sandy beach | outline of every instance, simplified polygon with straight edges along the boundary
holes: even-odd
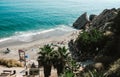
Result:
[[[25,76],[25,70],[27,69],[23,68],[15,67],[11,68],[1,67],[0,65],[0,70],[1,68],[0,72],[1,74],[3,70],[12,70],[10,71],[16,70],[16,77],[23,77],[24,74]],[[49,77],[57,77],[57,73],[56,69],[52,69],[51,74],[51,76]],[[40,68],[39,76],[34,76],[37,77],[44,77],[44,75],[43,68]],[[32,76],[31,75],[31,77],[32,77]]]
[[[41,35],[41,34],[34,36],[33,36],[32,40],[28,42],[24,41],[25,42],[18,40],[16,40],[12,39],[1,42],[0,43],[0,55],[2,59],[2,57],[7,58],[18,59],[18,50],[21,49],[25,51],[26,53],[27,54],[28,54],[30,59],[36,59],[36,56],[39,51],[39,48],[47,44],[51,44],[58,45],[56,44],[63,45],[67,46],[68,42],[72,39],[76,38],[79,32],[80,31],[74,30],[73,31],[64,33],[62,32],[58,32],[58,34],[55,32],[49,32],[49,34],[45,33],[48,34],[43,36],[45,37],[40,37],[44,34]],[[6,50],[8,47],[11,52],[8,54],[3,54],[2,52],[6,51]]]
[[[28,55],[28,57],[27,61],[32,61],[30,60],[36,61],[38,56],[39,48],[47,44],[52,44],[57,45],[64,46],[68,47],[68,43],[71,39],[75,39],[77,36],[79,32],[78,30],[76,30],[66,33],[62,33],[57,35],[57,34],[52,36],[48,36],[44,38],[42,38],[40,36],[42,35],[38,35],[37,36],[36,41],[35,39],[29,42],[16,41],[11,39],[11,40],[4,41],[1,43],[0,44],[0,58],[13,59],[19,60],[19,56],[18,51],[20,49],[24,50],[26,55]],[[19,72],[25,69],[24,67],[20,68],[14,68],[16,67],[12,68],[9,68],[1,66],[0,65],[1,70],[0,72],[1,74],[2,70],[16,70],[17,72],[18,77],[20,76],[18,75],[22,75],[26,73],[21,73]],[[52,69],[51,76],[52,77],[56,77],[57,74],[55,69]],[[7,50],[5,49],[8,48],[10,49],[10,53],[6,54],[3,53]],[[41,76],[39,77],[44,77],[43,73],[43,69],[41,72],[40,70]],[[52,32],[48,34],[50,34],[50,35],[54,32]],[[40,37],[40,38],[38,38],[38,36]]]

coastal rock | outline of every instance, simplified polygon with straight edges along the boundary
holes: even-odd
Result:
[[[77,50],[76,49],[76,45],[75,45],[73,40],[69,40],[71,41],[68,43],[70,53],[71,53],[72,58],[76,60],[77,61],[79,61],[80,57],[80,56]]]
[[[105,66],[103,67],[110,66],[108,65],[114,61],[113,57],[109,56],[97,56],[94,58],[94,62],[97,62],[95,63],[99,62],[103,64]],[[105,67],[105,69],[106,69],[106,68]]]
[[[105,73],[105,77],[120,77],[120,58],[114,62],[110,67],[108,71]]]
[[[89,17],[90,22],[91,21],[96,17],[98,16],[94,14],[91,14]]]
[[[106,23],[111,21],[112,20],[116,17],[118,13],[117,9],[113,8],[114,9],[106,9],[99,15],[92,20],[92,22],[91,22],[93,27],[97,27],[98,28],[105,25]]]
[[[94,66],[94,67],[97,71],[101,71],[104,70],[104,66],[103,63],[97,62],[99,63],[95,63]]]
[[[118,7],[117,12],[120,12],[120,8],[119,9]]]
[[[90,63],[87,65],[86,65],[85,69],[88,70],[92,70],[97,69],[95,70],[100,71],[104,70],[104,67],[102,63],[98,62],[97,63],[93,62],[91,63]]]
[[[89,49],[92,48],[92,50],[88,50],[88,49],[84,48],[84,43],[80,41],[82,39],[78,40],[78,37],[75,41],[71,40],[68,44],[69,48],[69,52],[70,51],[73,58],[78,61],[83,61],[91,59],[95,58],[94,59],[95,62],[100,62],[104,64],[106,66],[110,64],[114,59],[115,58],[111,56],[115,55],[113,56],[118,56],[119,58],[120,52],[119,53],[120,48],[120,44],[118,36],[120,36],[119,20],[120,13],[119,13],[118,9],[111,9],[109,10],[107,9],[103,11],[100,15],[96,16],[90,16],[94,18],[91,18],[92,21],[90,21],[90,27],[89,27],[87,32],[90,33],[91,30],[92,32],[92,29],[96,28],[100,31],[103,31],[104,34],[107,38],[107,39],[105,37],[105,40],[101,40],[101,42],[103,41],[99,47],[101,47],[99,48],[105,51],[101,52],[99,49],[100,53],[96,53],[97,55],[97,57],[95,57],[95,53],[91,52],[92,53],[85,53],[88,51],[93,51],[93,49],[98,49],[98,46],[97,48],[93,47],[96,46],[93,44],[95,46],[91,46]],[[78,30],[79,28],[81,29],[81,23],[79,22],[83,20],[81,19],[86,17],[86,13],[83,14],[83,15],[78,18],[74,24],[75,28],[76,26]],[[109,41],[109,40],[113,40],[110,45],[107,45],[107,42],[104,41],[107,40],[108,39],[108,43]],[[87,24],[84,24],[84,26],[83,25],[82,23],[82,27],[87,27],[85,26],[87,25],[89,21],[88,22],[86,21]],[[80,25],[76,25],[77,23],[80,24]],[[85,49],[84,52],[82,50]],[[116,51],[116,53],[113,52]],[[99,44],[95,44],[97,45]],[[82,48],[83,45],[83,49]],[[115,40],[117,41],[114,41]],[[102,56],[99,56],[100,55]]]
[[[85,13],[80,16],[73,24],[73,27],[77,29],[79,29],[84,28],[87,23],[89,22],[86,11]]]

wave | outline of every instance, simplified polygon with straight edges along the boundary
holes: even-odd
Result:
[[[0,39],[0,42],[6,41],[11,39],[11,37],[7,37],[9,38],[4,38]]]
[[[58,25],[57,27],[45,30],[37,30],[33,31],[21,32],[16,32],[13,36],[5,38],[0,39],[0,42],[3,42],[9,40],[19,41],[24,42],[30,42],[34,40],[33,38],[38,35],[41,34],[43,38],[46,34],[47,34],[51,32],[52,34],[52,32],[55,33],[56,31],[62,33],[62,32],[65,33],[70,32],[76,30],[70,26],[66,25]],[[54,36],[54,35],[53,34],[53,36]]]

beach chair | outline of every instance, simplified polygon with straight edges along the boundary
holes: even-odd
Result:
[[[10,73],[10,75],[12,71],[10,70],[3,70],[3,73]]]
[[[13,70],[13,73],[10,74],[11,77],[16,77],[16,70]]]
[[[40,77],[39,74],[39,68],[30,68],[29,71],[29,75],[30,73],[29,77]]]
[[[3,70],[3,73],[1,73],[1,76],[9,77],[16,77],[16,74],[15,76],[16,73],[16,69],[15,71],[14,69],[12,74],[12,70]],[[10,76],[7,76],[8,74]],[[6,75],[6,76],[5,76],[5,75]]]
[[[25,75],[22,76],[24,77],[29,77],[28,72],[29,71],[25,71]]]
[[[30,68],[29,71],[30,75],[39,75],[39,68]]]
[[[10,77],[10,73],[2,73],[1,72],[0,77]]]

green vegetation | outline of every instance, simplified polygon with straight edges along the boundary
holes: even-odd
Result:
[[[77,45],[80,51],[81,50],[83,52],[92,52],[90,53],[94,52],[92,53],[98,53],[98,51],[100,51],[105,42],[103,41],[106,41],[105,37],[102,32],[99,31],[95,29],[94,29],[89,32],[85,32],[84,30],[82,34],[81,32],[77,39],[77,41],[76,39]]]
[[[82,61],[89,60],[87,59],[92,59],[96,62],[99,62],[103,64],[104,70],[98,71],[93,71],[89,69],[91,71],[87,71],[83,73],[84,75],[80,77],[120,77],[120,73],[119,69],[120,71],[119,60],[118,60],[120,57],[120,11],[117,16],[112,20],[110,22],[112,21],[113,22],[106,27],[108,28],[95,29],[97,28],[92,27],[90,30],[86,31],[83,30],[83,32],[79,34],[78,38],[74,41],[72,39],[69,44],[70,50],[73,54],[73,56],[76,52],[78,58],[80,58],[76,60]],[[104,28],[104,25],[103,26]],[[104,75],[106,76],[103,76]]]
[[[64,70],[64,71],[63,75],[62,73],[60,77],[74,77],[74,73],[70,70]]]
[[[51,56],[50,55],[53,50],[53,48],[52,47],[48,45],[44,45],[44,47],[39,49],[42,51],[39,52],[40,56],[39,55],[38,60],[39,66],[43,66],[44,68],[44,73],[45,77],[49,77],[51,72],[52,65]]]
[[[39,55],[38,60],[39,66],[43,66],[44,68],[44,73],[45,77],[49,77],[51,72],[51,68],[52,66],[57,69],[57,73],[59,77],[61,73],[63,73],[64,68],[67,60],[68,52],[67,54],[67,49],[64,47],[58,47],[56,51],[51,45],[44,45],[44,47],[42,48],[40,48],[40,53],[39,51],[40,57]]]
[[[96,55],[101,54],[102,50],[103,52],[104,45],[105,47],[107,40],[110,38],[106,36],[105,37],[104,33],[96,29],[92,29],[92,30],[88,32],[84,31],[83,32],[79,34],[78,38],[76,39],[74,43],[77,50],[81,56],[83,59],[84,57],[83,61],[85,59],[85,55],[87,57],[89,57],[89,54],[92,58],[93,57]]]
[[[69,49],[71,53],[71,55],[76,57],[77,55],[77,58],[74,58],[75,60],[68,56],[69,54],[68,52],[67,54],[67,49],[64,47],[56,47],[54,48],[50,45],[46,45],[42,48],[40,48],[40,53],[39,51],[40,56],[38,58],[39,66],[43,66],[44,67],[44,71],[45,77],[49,77],[51,72],[51,67],[53,66],[57,71],[58,76],[63,77],[120,77],[120,59],[119,61],[120,55],[120,22],[120,11],[117,17],[114,19],[112,24],[109,25],[110,29],[108,29],[100,30],[104,28],[98,29],[92,27],[90,30],[87,31],[83,30],[83,32],[79,34],[77,39],[75,41],[73,40],[72,39],[68,45],[69,45]],[[94,60],[97,64],[97,62],[102,64],[103,69],[96,70],[98,69],[96,68],[94,67],[96,66],[91,65],[87,67],[78,66],[76,63],[76,61],[81,61],[90,60],[88,59]],[[75,55],[73,54],[76,53]]]

